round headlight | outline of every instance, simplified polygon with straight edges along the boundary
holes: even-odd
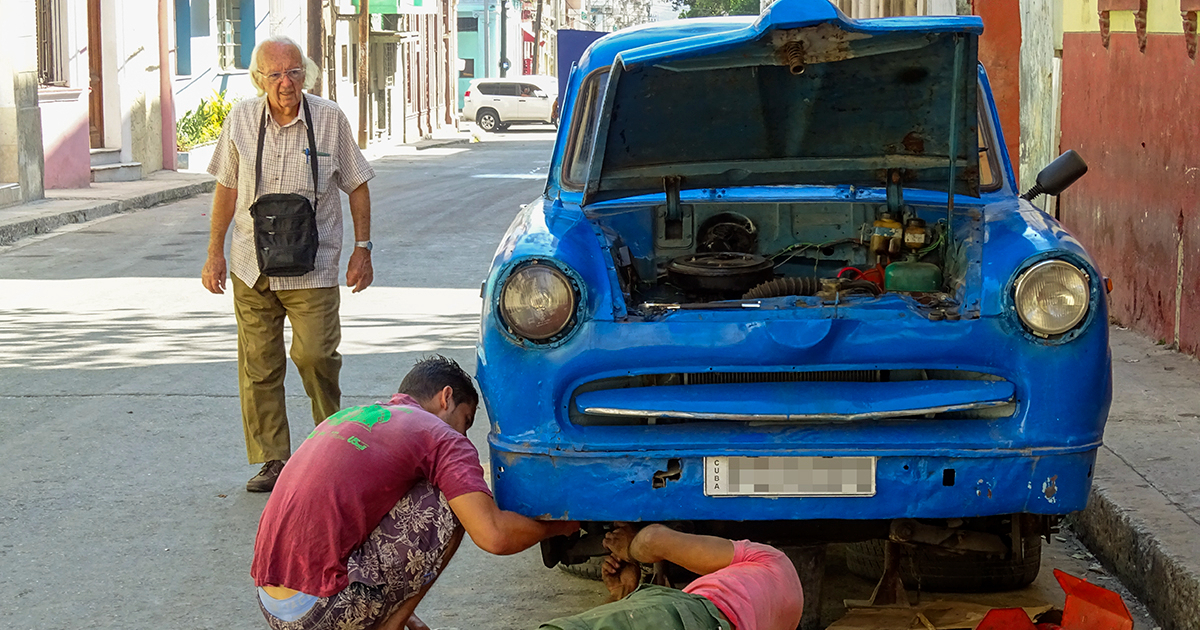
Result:
[[[511,274],[504,284],[499,301],[500,315],[514,333],[533,341],[546,341],[561,333],[571,321],[576,307],[576,296],[567,277],[556,268],[536,263],[522,267]]]
[[[1075,327],[1086,315],[1090,300],[1089,275],[1070,263],[1060,260],[1048,260],[1030,267],[1016,281],[1014,296],[1015,306],[1021,320],[1030,331],[1039,336],[1048,336],[1061,334]]]

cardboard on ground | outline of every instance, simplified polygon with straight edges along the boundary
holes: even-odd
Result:
[[[967,602],[936,601],[908,608],[904,607],[870,608],[851,608],[846,615],[829,626],[826,630],[973,630],[993,607]],[[1053,607],[1049,605],[1022,608],[1032,618]]]

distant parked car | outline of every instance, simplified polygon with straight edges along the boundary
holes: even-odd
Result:
[[[986,76],[976,57],[983,21],[971,16],[853,20],[823,1],[778,0],[760,16],[678,20],[627,29],[596,40],[578,62],[563,95],[562,119],[544,193],[521,210],[497,249],[484,291],[477,374],[491,423],[489,441],[495,498],[503,509],[584,522],[584,536],[544,547],[546,559],[572,564],[604,551],[598,542],[613,521],[686,523],[691,530],[796,545],[836,540],[868,546],[858,558],[881,568],[878,539],[910,543],[926,589],[1011,588],[1031,582],[1038,573],[1041,543],[1063,515],[1085,507],[1112,395],[1105,278],[1079,242],[1057,221],[1028,202],[1039,193],[1058,194],[1087,168],[1072,151],[1041,172],[1035,189],[1020,196]]]
[[[502,131],[512,124],[541,123],[557,125],[557,78],[545,76],[520,76],[507,78],[474,79],[469,85],[464,97],[463,119],[475,121],[483,130],[490,132]]]

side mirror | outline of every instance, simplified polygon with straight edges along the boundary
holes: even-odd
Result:
[[[1073,150],[1068,150],[1061,155],[1037,174],[1036,185],[1020,196],[1024,199],[1030,201],[1043,194],[1054,196],[1059,194],[1066,189],[1087,172],[1088,166],[1081,156]]]
[[[547,93],[541,90],[535,90],[534,92],[534,96],[538,98],[548,98],[548,97]]]

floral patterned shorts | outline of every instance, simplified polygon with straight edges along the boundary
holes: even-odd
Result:
[[[260,606],[269,626],[276,630],[348,630],[368,628],[387,618],[405,602],[435,578],[443,565],[443,557],[459,524],[442,492],[425,481],[420,481],[397,503],[363,544],[350,555],[348,562],[349,586],[341,592],[329,597],[318,598],[310,610],[295,621],[287,622],[275,617]]]

